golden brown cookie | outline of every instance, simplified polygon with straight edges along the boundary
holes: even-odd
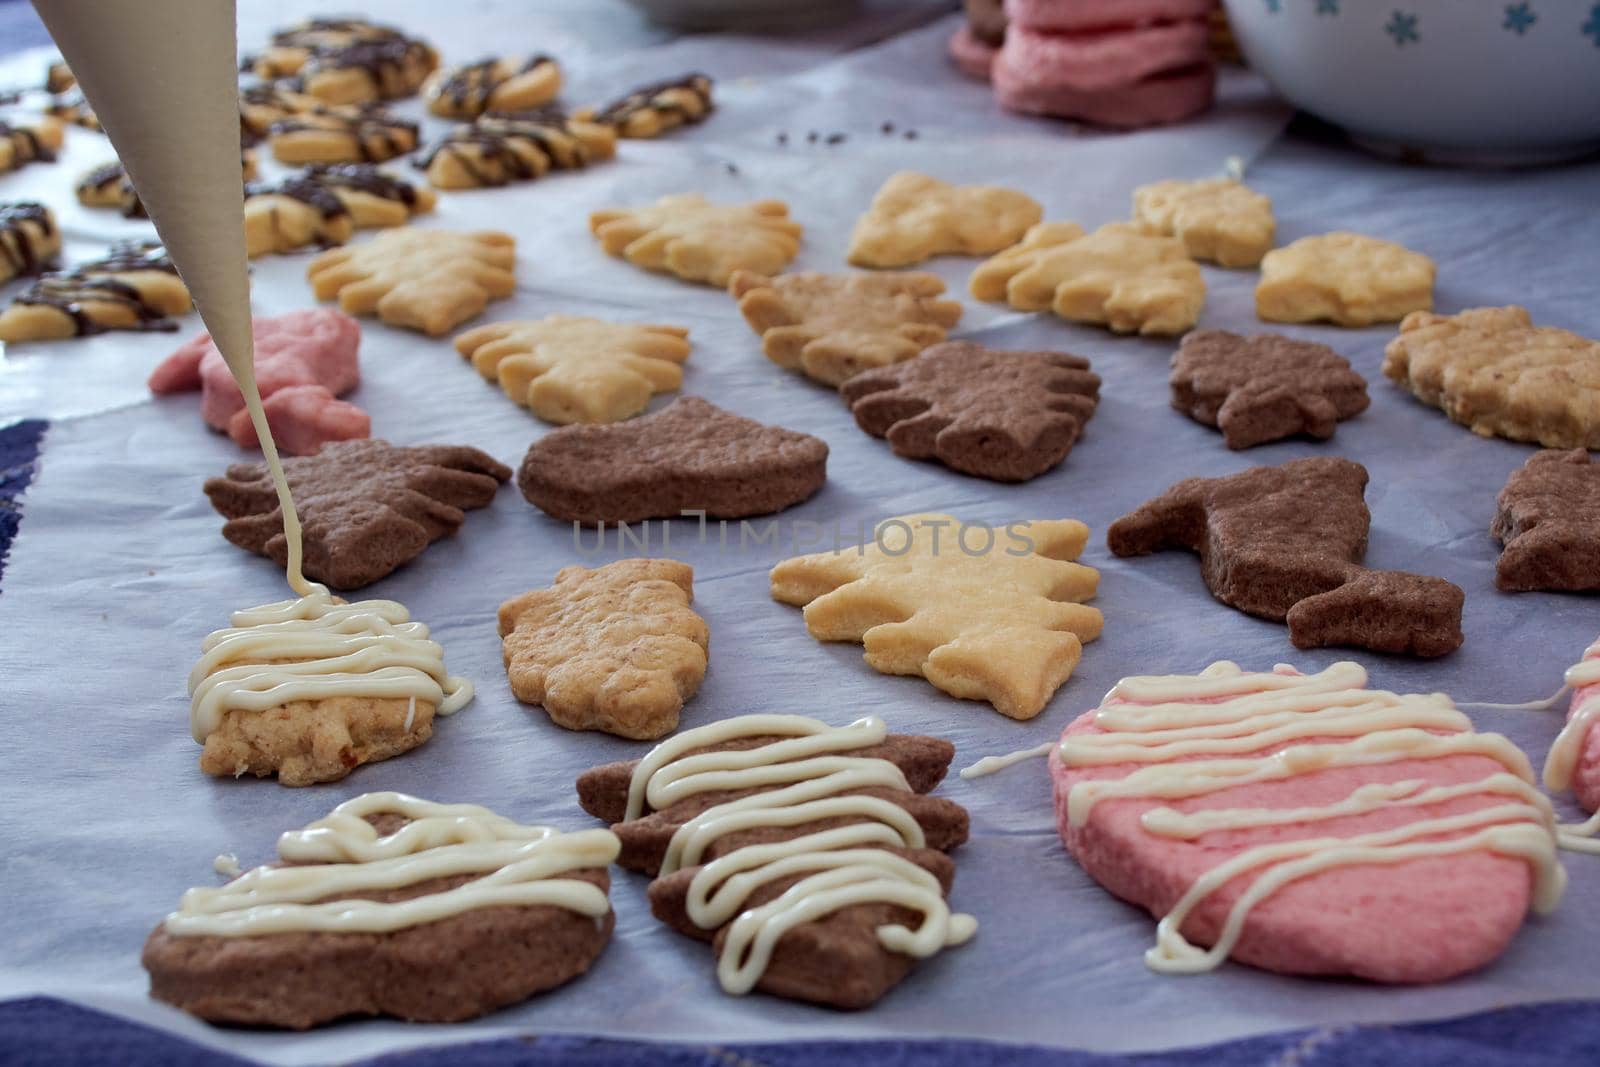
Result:
[[[871,268],[894,268],[910,266],[939,255],[990,255],[1014,244],[1042,218],[1042,207],[1030,197],[1013,189],[986,185],[956,186],[923,174],[903,170],[889,178],[875,196],[867,212],[858,220],[852,233],[847,258],[852,265]]]
[[[820,641],[861,641],[868,664],[888,674],[920,674],[943,691],[962,699],[984,700],[1009,718],[1029,719],[1037,715],[1079,662],[1083,644],[1101,635],[1102,613],[1081,603],[1097,593],[1098,571],[1074,562],[1087,542],[1088,528],[1075,520],[1019,521],[998,529],[937,513],[887,519],[876,528],[873,541],[863,547],[791,558],[771,570],[771,595],[780,602],[803,606],[807,630]]]
[[[703,74],[691,73],[684,76],[643,85],[602,108],[580,110],[575,116],[611,127],[622,138],[651,138],[678,127],[703,121],[713,111],[711,78]]]
[[[1261,278],[1256,290],[1256,311],[1261,320],[1291,323],[1325,321],[1348,327],[1361,327],[1381,322],[1399,321],[1410,312],[1431,309],[1435,269],[1432,259],[1391,242],[1349,232],[1335,232],[1301,239],[1268,253],[1261,261]]]
[[[747,322],[761,336],[764,354],[779,366],[800,371],[825,384],[836,387],[858,372],[911,359],[930,345],[943,341],[963,313],[960,303],[940,298],[946,286],[937,275],[921,272],[834,274],[806,272],[768,276],[739,270],[728,284]]]
[[[693,569],[685,563],[662,559],[624,559],[593,570],[575,565],[560,570],[552,587],[533,590],[504,602],[498,612],[504,659],[513,692],[522,702],[541,705],[556,724],[571,730],[597,730],[633,740],[654,740],[676,729],[683,704],[695,694],[706,671],[709,631],[703,619],[691,609]]]
[[[536,179],[553,170],[574,170],[615,156],[615,133],[608,127],[571,118],[552,108],[520,115],[489,114],[456,129],[437,142],[417,165],[425,169],[431,183],[441,189],[463,189],[501,186],[512,182]]]
[[[335,51],[359,42],[404,40],[404,34],[394,28],[357,17],[336,16],[312,18],[274,33],[270,47],[251,59],[249,66],[257,76],[270,81],[299,73],[314,53]]]
[[[190,295],[160,243],[132,241],[112,245],[106,256],[80,264],[68,271],[48,273],[14,298],[13,304],[0,315],[0,341],[13,342],[66,339],[114,330],[135,331],[170,331],[179,328],[170,316],[187,314],[193,307]]]
[[[509,234],[496,231],[463,232],[405,227],[389,229],[360,244],[326,251],[311,261],[306,272],[317,300],[338,299],[341,309],[350,315],[377,315],[383,322],[438,336],[483,312],[489,302],[508,298],[514,290],[515,242]]]
[[[22,276],[38,275],[51,268],[61,248],[61,233],[49,208],[37,202],[14,202],[0,205],[0,283]]]
[[[1600,451],[1600,342],[1559,328],[1534,326],[1526,308],[1508,307],[1471,309],[1450,317],[1419,311],[1406,316],[1397,335],[1386,347],[1383,374],[1478,434],[1539,443],[1548,448],[1586,448]]]
[[[357,229],[400,227],[416,214],[432,211],[437,197],[427,185],[416,185],[366,164],[313,165],[298,173],[273,182],[253,182],[246,185],[245,228],[248,255],[253,257],[270,252],[291,252],[312,244],[325,247],[345,244]]]
[[[721,287],[726,286],[735,271],[743,270],[769,274],[781,271],[797,254],[803,227],[789,218],[785,203],[767,200],[738,205],[713,204],[695,193],[663,197],[653,205],[632,209],[607,209],[590,214],[590,229],[608,255],[619,256],[646,270],[672,273],[685,280]]]
[[[321,110],[324,106],[316,98],[295,91],[280,83],[266,83],[240,89],[241,129],[253,138],[266,138],[274,124],[299,114]]]
[[[437,69],[422,86],[422,93],[432,114],[448,118],[473,119],[487,112],[519,112],[539,107],[552,101],[560,91],[562,80],[560,68],[548,55],[533,55],[525,58],[490,57],[457,67]]]
[[[418,146],[418,125],[375,106],[347,106],[343,107],[322,107],[289,115],[274,122],[269,129],[269,144],[275,158],[283,163],[292,165],[317,163],[382,162],[410,152]]]
[[[587,317],[552,315],[541,320],[496,322],[467,331],[455,338],[455,347],[487,379],[498,382],[509,398],[555,424],[618,422],[644,410],[652,395],[681,387],[682,365],[690,353],[687,328],[673,326],[613,323]]]
[[[27,122],[10,122],[0,119],[0,175],[35,161],[52,162],[63,143],[64,134],[60,121],[51,117],[43,117]]]
[[[1020,311],[1051,310],[1067,320],[1103,325],[1115,332],[1166,335],[1182,333],[1196,324],[1207,291],[1200,271],[1178,239],[1147,234],[1129,223],[1110,223],[1089,235],[1073,223],[1042,223],[1031,228],[1021,242],[979,265],[968,285],[974,298],[987,301],[1003,300]]]
[[[400,36],[359,40],[341,47],[315,50],[308,57],[298,73],[297,84],[306,93],[330,105],[356,104],[405,98],[416,94],[426,79],[438,66],[438,53],[424,41]]]
[[[64,122],[97,132],[103,132],[98,116],[90,106],[80,90],[54,96],[43,109],[45,114]]]
[[[1228,267],[1251,267],[1257,265],[1274,244],[1275,224],[1271,200],[1230,177],[1195,181],[1168,180],[1139,187],[1133,195],[1134,218],[1147,232],[1179,238],[1192,258]]]

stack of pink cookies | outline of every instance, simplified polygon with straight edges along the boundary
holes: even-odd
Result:
[[[1010,110],[1079,120],[1112,127],[1136,127],[1180,121],[1205,110],[1212,103],[1216,71],[1208,49],[1208,18],[1216,0],[1004,0],[1009,23],[991,69],[998,102]]]

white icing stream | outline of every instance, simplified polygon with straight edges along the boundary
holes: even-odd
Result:
[[[605,867],[615,859],[621,846],[614,834],[601,829],[564,834],[546,827],[522,825],[476,805],[435,803],[395,792],[366,793],[338,806],[325,818],[279,838],[278,855],[292,866],[254,867],[223,887],[189,889],[164,925],[173,936],[255,936],[295,932],[390,932],[441,920],[474,909],[492,906],[553,905],[600,920],[611,909],[604,889],[586,880],[559,877],[572,870]],[[391,902],[349,898],[363,893],[400,889],[430,880],[481,874],[458,887]],[[394,833],[381,837],[366,815],[396,814],[410,820]]]
[[[777,943],[789,930],[857,903],[887,902],[921,913],[922,921],[916,929],[886,923],[875,931],[884,948],[922,959],[971,938],[978,925],[971,916],[950,911],[934,875],[883,847],[923,847],[925,838],[915,819],[901,807],[884,799],[848,793],[865,788],[910,789],[902,772],[891,761],[843,754],[882,742],[887,732],[882,720],[873,716],[836,729],[810,717],[752,714],[677,734],[651,751],[633,771],[625,818],[630,820],[699,793],[767,788],[765,792],[715,805],[678,828],[669,844],[660,874],[699,864],[708,847],[721,836],[758,827],[796,826],[839,816],[865,817],[868,821],[805,835],[787,841],[742,847],[701,866],[691,881],[686,902],[690,919],[702,929],[716,929],[731,921],[718,964],[718,980],[729,994],[748,993],[765,973]],[[807,875],[769,903],[745,910],[744,904],[760,886],[800,874]],[[759,735],[784,738],[756,748],[685,755],[689,750]]]

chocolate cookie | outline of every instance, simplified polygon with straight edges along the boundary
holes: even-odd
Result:
[[[1097,407],[1100,380],[1084,358],[1059,352],[999,350],[969,341],[950,341],[929,347],[919,358],[864,372],[846,380],[839,389],[864,432],[887,439],[897,455],[918,459],[934,458],[957,471],[1005,482],[1022,482],[1043,473],[1063,461]]]
[[[756,989],[776,995],[853,1010],[871,1005],[909,972],[916,960],[897,930],[916,930],[937,947],[961,944],[977,929],[972,917],[951,912],[945,902],[955,869],[943,852],[965,842],[968,826],[966,810],[947,800],[921,795],[943,779],[954,748],[940,739],[888,734],[881,719],[866,719],[838,728],[795,715],[755,715],[726,720],[675,736],[640,761],[609,764],[582,774],[577,787],[584,810],[610,822],[622,844],[619,865],[657,875],[647,891],[655,917],[675,930],[712,943],[723,990],[737,995]]]
[[[1508,591],[1600,589],[1600,464],[1593,463],[1586,449],[1564,451],[1548,450],[1535,453],[1522,468],[1512,473],[1497,500],[1498,511],[1491,527],[1491,534],[1505,546],[1496,567],[1496,586]]]
[[[148,937],[142,955],[153,997],[211,1022],[302,1029],[350,1016],[386,1015],[413,1022],[453,1022],[471,1019],[562,984],[584,973],[604,949],[614,926],[606,865],[615,853],[615,838],[604,830],[562,834],[523,826],[474,805],[442,805],[395,793],[374,793],[343,803],[328,817],[279,839],[281,863],[255,868],[222,888],[193,890]],[[474,883],[492,874],[500,898],[472,898]],[[408,857],[414,861],[406,871],[383,873]],[[443,875],[417,878],[423,865]],[[327,865],[326,890],[316,885]]]
[[[485,453],[467,446],[398,447],[377,439],[331,443],[312,456],[285,459],[283,464],[304,529],[304,575],[338,589],[355,589],[370,584],[417,557],[431,543],[456,532],[465,521],[464,509],[486,507],[512,471]],[[238,546],[286,565],[287,545],[275,491],[265,464],[241,464],[230,467],[224,477],[209,479],[203,488],[217,511],[227,518],[222,535]]]
[[[824,484],[828,447],[821,439],[737,416],[696,397],[681,397],[657,413],[617,424],[565,426],[531,445],[518,472],[517,483],[527,500],[556,519],[593,525],[676,517],[686,511],[703,511],[710,518],[736,518],[773,513],[808,499]]]
[[[1369,404],[1365,380],[1351,368],[1350,363],[1327,346],[1268,333],[1246,337],[1220,330],[1198,330],[1186,334],[1173,358],[1170,381],[1173,406],[1204,425],[1220,428],[1228,447],[1237,450],[1302,434],[1324,441],[1332,436],[1338,422],[1363,412]]]
[[[1110,526],[1107,545],[1118,557],[1136,556],[1178,546],[1200,554],[1204,581],[1219,600],[1249,614],[1288,623],[1292,642],[1301,648],[1343,645],[1428,657],[1447,654],[1463,642],[1460,620],[1464,595],[1460,588],[1442,579],[1406,573],[1370,571],[1361,566],[1371,517],[1362,497],[1369,477],[1363,465],[1339,457],[1318,457],[1250,469],[1228,477],[1185,479]]]

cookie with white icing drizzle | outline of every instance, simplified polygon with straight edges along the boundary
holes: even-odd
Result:
[[[942,780],[954,747],[937,738],[890,734],[876,716],[838,728],[803,716],[764,714],[734,718],[678,734],[639,760],[596,767],[578,778],[579,799],[586,811],[610,822],[621,843],[619,865],[658,875],[648,891],[655,916],[676,930],[714,944],[721,987],[735,996],[753,990],[853,1010],[871,1005],[908,974],[915,961],[970,939],[978,926],[972,917],[951,911],[945,900],[955,871],[945,852],[967,839],[967,812],[954,802],[924,795]]]
[[[1226,958],[1282,973],[1353,976],[1393,984],[1442,981],[1484,966],[1503,951],[1530,911],[1549,912],[1561,897],[1566,875],[1556,857],[1555,821],[1525,756],[1504,736],[1478,733],[1445,694],[1414,695],[1368,690],[1364,668],[1347,661],[1306,676],[1283,664],[1270,673],[1251,673],[1222,661],[1195,675],[1125,678],[1099,707],[1070,724],[1050,758],[1058,827],[1068,851],[1104,887],[1161,919],[1145,962],[1160,973],[1187,974],[1213,969]]]
[[[1594,814],[1582,823],[1558,825],[1557,832],[1561,846],[1570,850],[1600,854],[1600,729],[1595,728],[1600,719],[1600,638],[1586,649],[1580,662],[1569,668],[1564,677],[1565,685],[1573,690],[1566,723],[1550,749],[1543,767],[1543,785],[1554,793],[1571,791],[1583,809]]]
[[[614,926],[606,867],[617,853],[617,839],[604,829],[564,833],[546,827],[522,825],[476,805],[436,803],[397,793],[370,793],[340,804],[326,817],[278,839],[279,862],[248,870],[220,888],[192,888],[146,941],[142,962],[151,975],[151,995],[211,1022],[304,1029],[348,1016],[384,1015],[417,1022],[451,1022],[474,1018],[562,984],[584,973],[604,949]]]

